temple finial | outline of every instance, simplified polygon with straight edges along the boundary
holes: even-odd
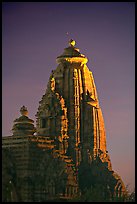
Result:
[[[23,105],[20,110],[21,115],[23,116],[27,116],[28,115],[28,111],[26,107]]]
[[[69,42],[69,45],[73,47],[74,47],[76,43],[72,38]]]

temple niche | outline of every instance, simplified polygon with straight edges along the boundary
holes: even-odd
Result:
[[[115,197],[120,198],[126,194],[126,189],[119,175],[113,171],[111,162],[107,147],[106,134],[103,116],[98,97],[93,75],[87,66],[88,59],[75,46],[75,40],[70,40],[69,47],[65,48],[63,54],[57,57],[56,61],[58,64],[56,69],[52,71],[44,94],[39,102],[39,106],[36,115],[36,128],[33,124],[34,121],[28,117],[28,109],[24,106],[20,109],[21,116],[15,120],[12,130],[14,135],[3,138],[3,158],[8,157],[12,154],[15,172],[16,172],[16,182],[13,182],[14,178],[10,175],[14,188],[10,187],[11,189],[7,200],[24,201],[22,202],[33,201],[64,201],[82,199],[86,194],[85,189],[90,190],[95,190],[100,193],[102,201],[113,201]],[[10,185],[3,181],[4,190],[8,185],[8,190]],[[4,200],[6,200],[6,195],[3,191]],[[4,172],[8,165],[4,164]],[[15,196],[11,196],[13,191]],[[6,181],[9,182],[8,178]],[[21,190],[16,190],[16,188]]]

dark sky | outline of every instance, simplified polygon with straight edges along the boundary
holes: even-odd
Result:
[[[72,2],[16,2],[8,3],[2,3],[2,83],[2,116],[3,136],[12,135],[11,131],[14,119],[20,116],[19,110],[22,105],[27,106],[29,111],[29,117],[35,120],[35,116],[41,99],[46,90],[47,83],[52,70],[57,68],[56,57],[63,53],[64,48],[68,47],[68,42],[71,38],[76,41],[76,45],[80,50],[89,60],[87,64],[89,68],[93,73],[104,118],[107,136],[107,148],[109,152],[113,168],[121,177],[126,185],[132,190],[135,185],[135,117],[135,52],[134,46],[135,42],[135,2]]]

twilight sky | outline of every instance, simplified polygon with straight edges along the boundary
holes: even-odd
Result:
[[[135,52],[134,48],[135,40],[135,2],[58,2],[14,2],[10,3],[2,3],[2,83],[2,122],[3,136],[12,135],[11,131],[14,119],[20,116],[19,110],[22,105],[27,106],[29,113],[29,117],[35,121],[35,116],[42,96],[45,92],[48,80],[52,70],[57,68],[56,57],[63,53],[64,48],[68,47],[68,42],[71,38],[76,40],[76,45],[80,50],[89,60],[87,64],[93,74],[105,122],[107,138],[107,147],[111,160],[113,170],[117,172],[121,177],[126,185],[129,185],[129,189],[133,190],[135,186],[135,76]]]

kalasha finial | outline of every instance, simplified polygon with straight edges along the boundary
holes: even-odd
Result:
[[[23,105],[20,110],[21,115],[23,116],[27,116],[28,115],[28,111],[26,107]]]
[[[74,47],[76,43],[72,38],[69,42],[69,45],[73,47]]]

